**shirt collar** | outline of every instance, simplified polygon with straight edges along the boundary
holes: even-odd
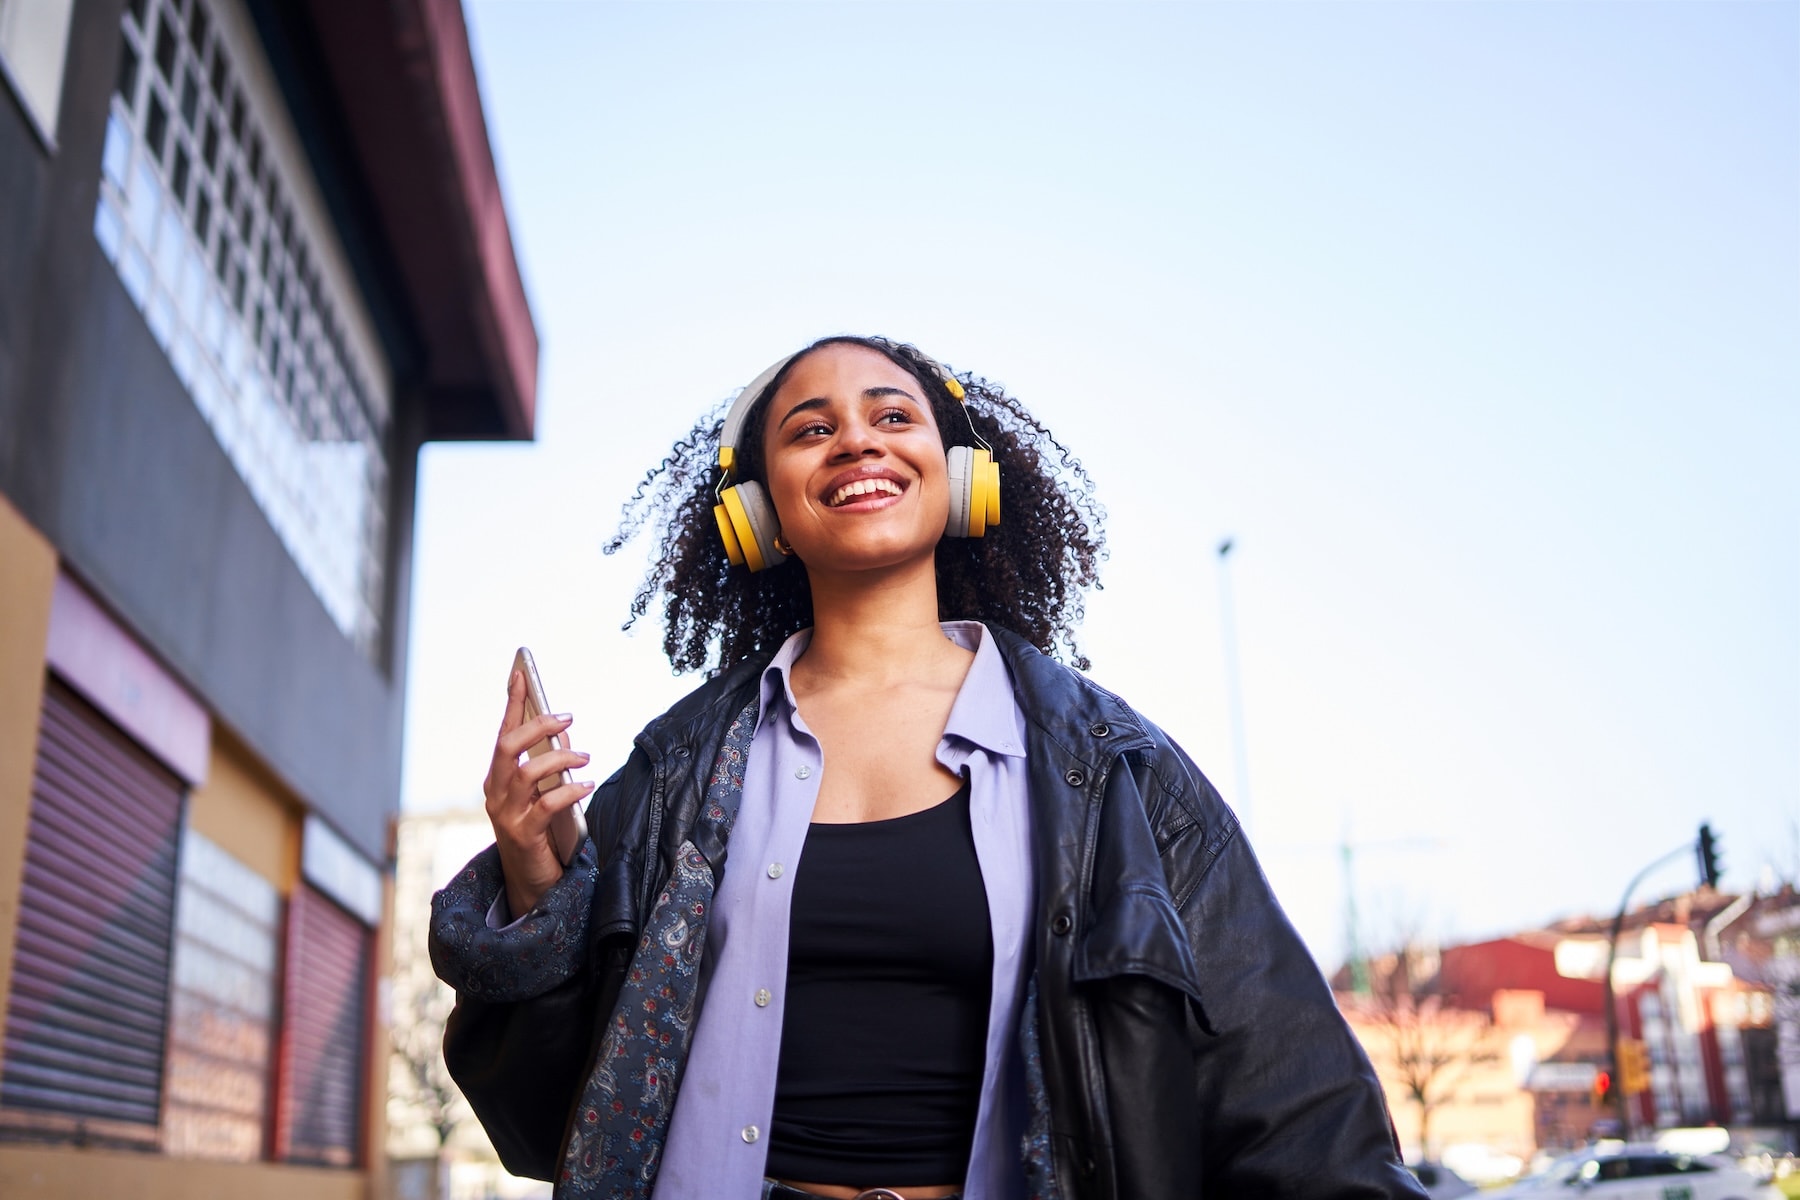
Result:
[[[1006,664],[993,636],[981,622],[961,621],[940,623],[946,637],[976,654],[946,723],[945,734],[966,740],[991,754],[1025,758],[1025,740],[1023,724]]]
[[[970,620],[939,623],[946,637],[976,655],[956,697],[945,728],[945,736],[962,739],[992,754],[1025,758],[1025,734],[1010,675],[995,639],[982,623]],[[810,644],[812,629],[807,627],[787,639],[761,675],[759,723],[766,718],[771,705],[780,699],[789,715],[797,715],[797,704],[791,689],[791,667]]]
[[[792,665],[810,644],[812,629],[808,627],[797,632],[785,641],[761,675],[759,725],[766,717],[771,705],[779,698],[785,702],[787,713],[797,713],[797,703],[791,691],[790,673]]]

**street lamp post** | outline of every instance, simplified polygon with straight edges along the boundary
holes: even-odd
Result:
[[[1678,857],[1697,852],[1695,843],[1684,843],[1641,869],[1629,882],[1610,930],[1608,956],[1603,988],[1607,1035],[1607,1063],[1622,1131],[1628,1140],[1632,1131],[1632,1121],[1620,1069],[1619,1052],[1619,1025],[1615,997],[1614,974],[1619,940],[1632,894],[1646,876]],[[1712,849],[1711,832],[1709,826],[1702,826],[1705,848],[1702,852],[1702,873],[1708,873],[1706,853]],[[1716,872],[1712,872],[1708,884],[1716,884]]]
[[[1219,566],[1221,627],[1227,688],[1233,735],[1233,749],[1237,788],[1236,807],[1241,822],[1247,831],[1251,824],[1251,801],[1247,759],[1247,748],[1238,661],[1233,598],[1230,582],[1229,557],[1234,545],[1233,538],[1227,537],[1220,542],[1217,551]]]

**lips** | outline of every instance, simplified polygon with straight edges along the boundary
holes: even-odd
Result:
[[[821,494],[822,503],[829,508],[864,507],[883,507],[904,495],[909,485],[906,479],[889,467],[868,464],[840,473],[831,479]]]
[[[863,497],[872,496],[900,496],[904,490],[897,484],[888,478],[866,478],[845,484],[835,489],[827,496],[826,503],[828,507],[839,507]]]

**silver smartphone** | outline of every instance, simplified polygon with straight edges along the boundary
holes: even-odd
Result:
[[[565,866],[573,860],[586,836],[582,801],[559,812],[553,820],[550,829],[553,847]],[[530,651],[521,646],[516,652],[512,670],[523,675],[525,687],[523,720],[528,722],[540,715],[551,711],[545,698],[543,684]],[[526,749],[528,759],[548,752],[568,748],[562,734],[553,734]],[[567,769],[542,781],[539,786],[540,793],[574,782],[572,773]]]

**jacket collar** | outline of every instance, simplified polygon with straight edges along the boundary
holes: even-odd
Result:
[[[709,754],[714,749],[721,733],[754,694],[758,677],[768,661],[766,657],[759,656],[739,663],[716,675],[689,693],[652,721],[639,733],[635,741],[653,761],[660,760],[678,748],[700,749]]]
[[[1019,705],[1029,722],[1091,770],[1124,750],[1149,744],[1152,738],[1143,721],[1122,699],[1048,656],[1021,636],[998,626],[990,626],[1013,677]]]

